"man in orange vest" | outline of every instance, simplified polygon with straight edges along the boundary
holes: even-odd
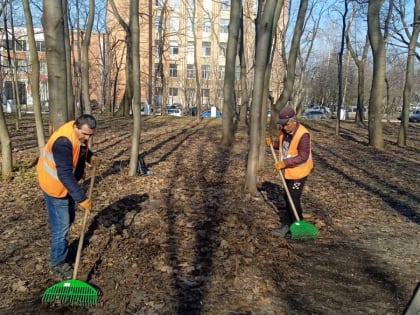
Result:
[[[278,141],[272,142],[271,137],[267,137],[266,143],[269,147],[270,143],[274,148],[279,150],[279,158],[275,165],[275,170],[283,172],[286,183],[300,220],[303,220],[303,214],[301,203],[301,197],[306,180],[313,168],[313,162],[311,150],[311,137],[309,132],[303,125],[296,121],[296,114],[292,107],[284,107],[279,114],[279,119],[277,123],[280,127],[280,131]],[[292,209],[291,204],[286,195],[285,197],[286,201],[287,216],[281,227],[274,230],[274,234],[278,236],[285,237],[290,233],[289,228],[291,223],[298,219],[296,219]]]
[[[49,222],[51,230],[51,270],[53,275],[69,279],[72,275],[72,268],[66,261],[68,250],[68,244],[67,237],[69,229],[75,218],[75,201],[86,211],[90,212],[92,207],[91,201],[77,182],[84,177],[85,167],[86,162],[93,164],[99,164],[99,158],[94,157],[88,146],[89,142],[95,131],[96,127],[96,121],[94,117],[90,115],[84,114],[74,121],[69,121],[56,130],[51,136],[41,153],[36,167],[39,183],[47,206]]]

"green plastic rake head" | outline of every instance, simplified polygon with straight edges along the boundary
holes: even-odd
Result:
[[[92,286],[82,281],[75,279],[61,281],[48,288],[44,293],[42,297],[42,303],[52,303],[56,301],[59,301],[64,304],[68,304],[86,306],[92,306],[96,304],[99,297],[98,290]]]
[[[312,224],[306,221],[302,220],[294,222],[290,227],[291,237],[293,239],[308,239],[315,238],[318,236],[319,232],[317,228]]]
[[[44,293],[42,297],[42,303],[52,303],[58,301],[64,304],[70,304],[84,306],[91,306],[96,304],[99,298],[99,293],[97,289],[85,282],[76,279],[84,240],[84,233],[89,212],[85,211],[82,223],[81,235],[80,235],[72,279],[59,282],[48,288]],[[88,196],[91,200],[94,183],[96,167],[93,166]]]

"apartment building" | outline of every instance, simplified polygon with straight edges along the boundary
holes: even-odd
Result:
[[[4,29],[0,30],[0,38],[1,42],[0,51],[0,90],[2,103],[5,110],[10,112],[15,110],[18,103],[21,105],[21,109],[31,111],[33,108],[33,102],[31,80],[31,61],[28,42],[27,28],[23,27],[9,28],[6,33]],[[89,53],[90,72],[90,100],[102,105],[105,93],[104,74],[104,51],[106,51],[107,41],[105,34],[92,33],[91,42]],[[44,111],[48,111],[48,74],[45,41],[44,33],[42,28],[35,28],[34,33],[40,66],[40,73],[39,77],[40,87],[41,106]],[[80,92],[80,49],[82,32],[73,31],[71,38],[74,93],[77,99]]]
[[[179,104],[185,109],[196,106],[197,72],[200,89],[200,103],[207,106],[214,105],[221,109],[223,102],[223,84],[225,68],[225,57],[228,38],[228,30],[230,15],[230,1],[190,0],[156,0],[152,1],[140,0],[140,42],[141,92],[142,102],[160,106]],[[110,47],[116,47],[124,40],[126,35],[117,20],[111,8],[109,8],[108,19],[108,31],[110,35]],[[120,60],[119,69],[120,73],[118,86],[122,87],[125,80],[124,66],[125,54],[120,45],[119,53],[115,48],[115,62]],[[128,24],[128,3],[124,0],[115,1],[118,12]],[[116,98],[121,100],[123,90]],[[237,78],[239,78],[239,63],[238,61]],[[253,36],[252,31],[247,34]]]
[[[7,111],[14,111],[18,98],[20,103],[24,108],[32,105],[32,94],[29,76],[30,72],[30,55],[27,40],[27,35],[26,28],[21,27],[17,27],[6,32],[3,28],[0,32],[0,37],[2,45],[0,47],[0,88],[2,104],[5,106]],[[40,86],[41,102],[46,105],[48,101],[47,67],[46,60],[44,35],[41,28],[34,28],[36,46],[40,64]],[[14,90],[14,81],[16,83]]]

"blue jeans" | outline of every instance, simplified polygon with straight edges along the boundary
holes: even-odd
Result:
[[[53,267],[65,262],[68,252],[68,245],[67,236],[71,225],[75,218],[75,201],[68,195],[63,198],[59,198],[53,197],[44,192],[43,193],[44,199],[45,199],[48,212],[48,215],[51,232],[51,266]]]

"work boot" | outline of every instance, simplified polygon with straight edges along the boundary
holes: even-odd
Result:
[[[288,235],[290,235],[290,229],[289,225],[285,224],[280,227],[273,229],[272,233],[276,236],[285,238]]]
[[[73,273],[72,268],[67,262],[60,264],[51,268],[51,271],[52,275],[65,279],[71,279]]]

